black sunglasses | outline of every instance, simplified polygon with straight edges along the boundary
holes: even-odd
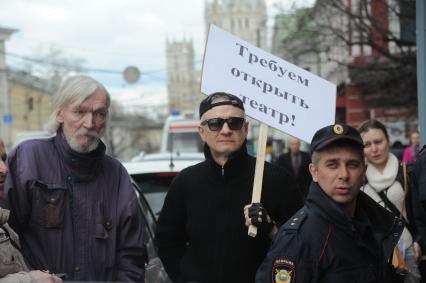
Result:
[[[245,118],[239,117],[230,117],[226,119],[220,118],[214,118],[205,120],[201,122],[201,125],[205,125],[207,124],[209,129],[212,131],[217,131],[221,130],[225,122],[227,123],[229,128],[232,130],[241,130],[242,127],[245,121]]]

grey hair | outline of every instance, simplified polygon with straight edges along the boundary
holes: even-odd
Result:
[[[110,95],[104,86],[99,82],[92,78],[88,76],[82,75],[78,75],[67,78],[62,84],[57,95],[53,99],[53,107],[54,109],[45,126],[45,129],[50,133],[55,133],[59,130],[61,125],[57,122],[56,117],[58,112],[68,105],[76,102],[80,103],[95,92],[98,89],[102,90],[105,94],[107,99],[107,109],[110,105]]]
[[[314,151],[311,156],[311,162],[316,165],[318,165],[318,163],[320,159],[320,153],[318,151]]]

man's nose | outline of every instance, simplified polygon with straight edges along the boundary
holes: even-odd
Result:
[[[345,166],[341,166],[339,169],[338,174],[339,172],[339,178],[343,179],[347,179],[349,175],[349,172],[347,167]]]
[[[83,122],[83,126],[86,128],[92,128],[94,125],[94,116],[92,112],[88,111],[87,114],[86,112],[83,118],[84,119]]]
[[[228,134],[229,133],[233,131],[229,128],[229,126],[227,122],[224,122],[224,123],[220,132],[220,133],[224,134]]]

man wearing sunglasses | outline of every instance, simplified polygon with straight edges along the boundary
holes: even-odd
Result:
[[[276,233],[278,224],[286,222],[302,205],[301,198],[295,188],[295,183],[286,170],[267,163],[265,165],[261,203],[250,204],[253,184],[256,159],[247,154],[246,143],[248,124],[245,118],[244,104],[238,97],[227,93],[215,93],[202,100],[199,111],[201,120],[198,133],[205,144],[204,152],[207,160],[185,169],[173,180],[158,221],[156,236],[159,254],[169,275],[174,282],[222,282],[254,282],[256,270],[264,258],[269,247],[271,237]],[[254,238],[247,236],[247,227],[251,224],[258,226],[258,235]]]

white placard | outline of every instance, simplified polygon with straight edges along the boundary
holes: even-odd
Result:
[[[247,115],[272,127],[310,143],[315,132],[320,128],[334,123],[335,119],[336,99],[336,86],[329,82],[307,71],[273,55],[211,24],[205,51],[201,82],[201,92],[207,95],[217,92],[227,92],[239,96],[243,101]]]

